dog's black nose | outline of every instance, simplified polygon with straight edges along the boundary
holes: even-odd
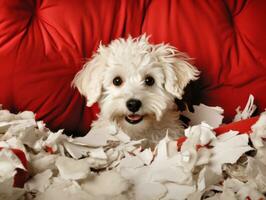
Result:
[[[137,112],[140,108],[142,104],[140,100],[136,99],[129,99],[126,103],[126,105],[129,111],[133,112]]]

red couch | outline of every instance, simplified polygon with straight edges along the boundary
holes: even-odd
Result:
[[[199,68],[202,73],[199,81],[192,85],[192,99],[196,102],[202,102],[208,105],[219,105],[225,109],[226,122],[234,116],[236,107],[245,105],[249,94],[254,94],[260,112],[266,108],[266,96],[263,92],[266,88],[266,0],[215,0],[209,1],[199,0],[44,0],[0,0],[0,102],[5,108],[15,112],[26,110],[35,111],[37,119],[44,120],[51,129],[63,128],[72,133],[85,133],[99,110],[97,105],[87,109],[85,101],[76,90],[70,87],[72,79],[82,66],[86,58],[89,58],[96,49],[100,41],[107,44],[113,39],[120,37],[126,37],[129,33],[134,37],[144,33],[151,35],[150,41],[156,43],[165,42],[175,46],[181,51],[187,52],[194,60],[195,65]]]

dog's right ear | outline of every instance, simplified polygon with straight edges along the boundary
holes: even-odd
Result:
[[[102,91],[102,87],[104,72],[105,61],[104,60],[100,54],[100,49],[104,47],[100,47],[97,53],[93,55],[93,58],[85,64],[81,70],[77,73],[72,82],[72,85],[78,89],[80,93],[86,97],[87,99],[87,106],[91,106],[98,101],[101,95]]]

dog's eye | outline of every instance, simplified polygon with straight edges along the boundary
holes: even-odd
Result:
[[[155,82],[154,78],[151,76],[146,76],[145,79],[145,84],[148,86],[152,86]]]
[[[118,76],[113,79],[113,84],[116,86],[120,86],[121,85],[123,81],[122,81],[121,77]]]

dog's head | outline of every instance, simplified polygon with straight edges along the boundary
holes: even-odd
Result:
[[[90,61],[85,64],[82,70],[78,73],[72,83],[77,87],[81,94],[87,98],[87,105],[89,106],[98,101],[101,108],[101,116],[117,123],[119,126],[128,128],[132,127],[140,129],[147,128],[151,122],[155,120],[160,121],[164,113],[173,106],[174,98],[182,98],[183,92],[185,87],[191,80],[195,80],[200,72],[188,62],[189,58],[184,54],[179,52],[172,46],[165,44],[152,45],[148,42],[148,38],[144,35],[138,38],[119,39],[115,40],[108,46],[101,45]]]

